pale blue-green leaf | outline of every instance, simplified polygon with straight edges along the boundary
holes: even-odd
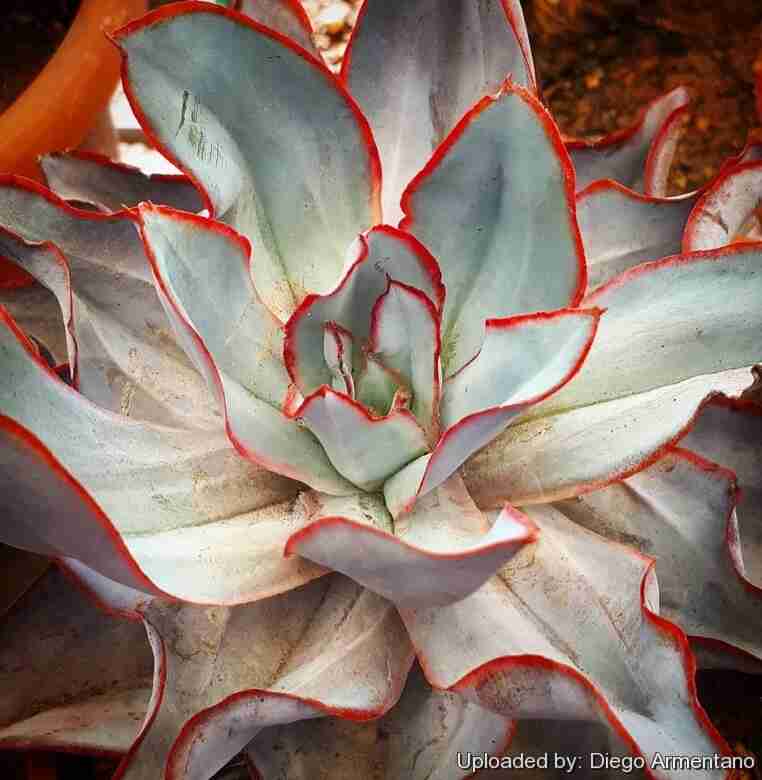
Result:
[[[371,357],[366,355],[365,365],[359,370],[356,383],[356,397],[358,401],[377,415],[382,416],[388,414],[399,386],[396,378],[392,376],[390,372]]]
[[[700,376],[679,383],[537,419],[517,422],[465,464],[463,473],[467,486],[479,506],[499,507],[508,500],[517,505],[546,502],[576,496],[636,473],[663,454],[665,448],[685,435],[702,403],[716,391],[738,396],[751,384],[751,374],[746,368],[717,374]]]
[[[219,223],[167,209],[146,204],[140,207],[141,230],[158,282],[202,340],[219,371],[237,382],[258,398],[277,408],[283,404],[290,382],[282,359],[283,326],[263,302],[253,285],[249,271],[249,246],[245,240]]]
[[[242,0],[239,4],[239,10],[258,22],[277,31],[290,38],[307,50],[313,53],[318,54],[312,39],[312,28],[308,15],[299,0]]]
[[[342,476],[363,490],[376,490],[387,479],[408,463],[427,451],[426,434],[407,409],[394,409],[387,417],[375,418],[357,402],[347,396],[336,393],[325,385],[308,397],[295,413],[320,442],[333,465]]]
[[[151,138],[202,186],[213,214],[250,238],[257,263],[255,283],[262,297],[280,318],[287,318],[308,292],[327,292],[340,279],[345,248],[361,232],[379,221],[378,190],[380,185],[377,153],[365,120],[335,77],[316,59],[279,34],[243,16],[212,6],[176,6],[127,27],[116,37],[125,55],[125,87],[139,119]]]
[[[751,365],[762,360],[762,251],[759,247],[741,245],[713,252],[682,256],[636,267],[592,293],[584,302],[606,309],[595,342],[579,374],[558,393],[530,412],[530,416],[543,416],[565,410],[654,390],[702,375],[712,374]]]
[[[259,297],[247,273],[248,255],[246,241],[223,225],[198,217],[147,206],[141,210],[142,231],[157,279],[157,291],[183,348],[205,378],[224,409],[227,427],[236,446],[249,457],[267,468],[328,492],[352,492],[351,486],[335,471],[317,440],[282,411],[290,382],[281,357],[283,333],[281,324]]]
[[[756,161],[740,165],[720,174],[702,194],[690,215],[683,240],[683,252],[717,249],[737,241],[754,240],[759,241],[762,236],[757,210],[762,199],[762,162]]]
[[[75,372],[80,392],[101,406],[133,418],[214,431],[222,422],[203,380],[177,344],[152,284],[150,266],[132,220],[125,214],[106,215],[74,209],[39,185],[19,179],[0,183],[0,225],[28,242],[52,242],[65,257],[70,284],[57,284],[55,294],[78,348]],[[24,318],[34,322],[34,312],[25,312]]]
[[[208,780],[264,728],[308,718],[339,714],[354,721],[382,716],[400,697],[412,660],[412,651],[394,606],[345,578],[333,575],[274,598],[233,608],[208,608],[155,601],[143,610],[146,629],[154,649],[156,673],[155,694],[150,723],[144,738],[119,767],[125,780]]]
[[[262,777],[319,780],[356,780],[361,777],[388,780],[463,780],[463,770],[458,767],[459,754],[499,756],[511,737],[513,725],[509,720],[481,708],[452,693],[432,690],[417,665],[411,672],[401,699],[396,706],[380,719],[365,723],[352,722],[337,718],[314,719],[263,730],[247,748],[248,756]]]
[[[685,451],[674,450],[652,467],[623,482],[558,505],[559,509],[576,522],[615,541],[625,543],[656,559],[656,570],[659,580],[661,615],[675,622],[689,635],[730,644],[762,661],[762,592],[742,579],[743,565],[735,508],[738,495],[733,474]]]
[[[0,331],[3,372],[0,376],[0,411],[3,415],[3,467],[1,471],[4,520],[0,535],[8,543],[49,555],[77,558],[107,577],[144,591],[165,590],[182,599],[235,603],[293,587],[321,573],[312,567],[295,566],[281,557],[286,538],[310,517],[308,511],[292,502],[299,485],[253,465],[235,453],[223,431],[192,431],[136,421],[99,409],[33,359],[30,346],[21,342],[5,319]]]
[[[406,216],[401,225],[424,243],[437,259],[447,292],[442,325],[442,349],[445,377],[462,368],[481,348],[487,319],[575,306],[585,291],[585,262],[574,210],[573,172],[558,131],[549,114],[532,94],[508,83],[496,97],[485,98],[467,114],[406,191],[402,201]]]
[[[625,271],[644,262],[658,259],[677,254],[681,251],[683,231],[697,196],[693,194],[677,198],[656,199],[641,195],[612,181],[603,180],[589,186],[577,197],[577,214],[587,261],[589,292]]]
[[[738,522],[740,530],[741,555],[746,576],[757,586],[762,587],[762,486],[758,477],[762,471],[762,404],[744,400],[733,402],[727,399],[717,398],[703,409],[694,426],[681,444],[702,456],[733,470],[736,476],[741,493],[738,505]]]
[[[520,85],[536,90],[536,79],[520,2],[514,0],[368,0],[360,12],[344,62],[342,77],[370,121],[379,146],[383,170],[383,213],[386,222],[395,223],[400,219],[400,197],[406,185],[428,160],[431,154],[476,100],[495,92],[509,75]]]
[[[56,568],[52,568],[2,622],[3,643],[0,652],[0,749],[13,749],[118,754],[128,750],[139,731],[148,706],[151,688],[152,658],[143,627],[138,623],[123,620],[95,608],[75,586]]]
[[[372,325],[369,351],[380,364],[389,370],[392,375],[400,378],[399,384],[405,387],[411,394],[410,408],[418,421],[431,438],[436,438],[438,429],[438,411],[441,387],[439,316],[436,308],[429,298],[419,291],[391,280],[387,291],[377,301],[372,312]]]
[[[561,310],[553,313],[488,321],[485,342],[479,354],[458,373],[445,383],[441,409],[443,433],[432,454],[416,460],[392,478],[384,488],[389,508],[395,516],[412,505],[417,496],[424,495],[445,480],[473,454],[501,433],[512,421],[529,407],[555,391],[576,374],[592,343],[600,315],[598,310]]]
[[[144,174],[137,168],[110,160],[99,155],[73,151],[74,152],[45,155],[39,161],[50,189],[62,198],[91,204],[105,211],[116,211],[147,201],[191,212],[201,211],[204,207],[200,194],[187,177],[161,174],[151,175]]]
[[[651,560],[577,526],[552,507],[535,508],[528,514],[541,527],[537,543],[521,550],[496,576],[470,597],[449,606],[415,610],[400,609],[429,683],[458,691],[476,704],[508,717],[584,720],[610,725],[638,753],[651,762],[655,753],[696,755],[708,758],[727,751],[727,746],[709,725],[696,697],[686,637],[676,628],[658,617],[658,587]],[[660,773],[670,780],[686,777],[680,770]],[[700,776],[720,780],[722,772],[701,771]]]

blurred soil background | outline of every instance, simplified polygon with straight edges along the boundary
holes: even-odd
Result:
[[[755,83],[762,85],[762,2],[758,0],[524,0],[524,8],[544,98],[564,133],[572,137],[596,137],[631,125],[648,102],[681,84],[691,92],[692,104],[671,177],[671,193],[685,192],[703,185],[717,172],[722,161],[741,150],[748,137],[762,141],[760,118],[762,94],[755,95]],[[697,674],[698,696],[716,726],[737,754],[756,756],[757,769],[737,774],[733,780],[762,780],[762,677],[726,671],[704,671]],[[114,760],[50,755],[0,754],[1,780],[108,780],[115,766]],[[362,0],[302,0],[315,28],[316,42],[330,68],[338,70]],[[65,29],[68,10],[77,5],[70,0],[45,0],[60,16],[51,16],[49,57]],[[0,17],[0,78],[3,73],[3,39],[14,36],[5,6]],[[23,73],[13,83],[0,81],[0,102],[18,88]],[[243,773],[239,763],[219,775],[219,780],[237,780]],[[4,0],[14,12],[24,14],[22,0]],[[44,59],[34,64],[30,56],[29,73],[42,67]]]
[[[524,3],[536,64],[546,101],[564,133],[575,137],[604,134],[631,124],[642,106],[676,86],[685,86],[692,96],[691,108],[670,181],[673,194],[698,188],[714,175],[722,161],[741,149],[749,133],[762,140],[758,107],[755,101],[755,80],[762,79],[762,4],[757,0],[532,0]]]

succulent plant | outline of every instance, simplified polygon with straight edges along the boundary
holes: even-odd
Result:
[[[587,776],[591,751],[611,759],[598,775],[616,777],[623,762],[652,777],[724,777],[732,754],[696,700],[695,664],[762,669],[759,530],[760,404],[752,369],[762,355],[762,248],[747,241],[733,244],[757,200],[747,195],[759,175],[754,146],[729,165],[707,192],[667,199],[664,186],[687,94],[677,89],[648,108],[635,128],[594,143],[563,139],[540,99],[520,5],[514,0],[367,0],[338,78],[314,56],[304,15],[294,1],[247,3],[245,15],[206,3],[177,2],[119,31],[125,89],[144,131],[184,176],[152,177],[90,155],[55,155],[43,161],[51,190],[9,175],[0,180],[0,251],[37,282],[2,290],[0,320],[1,540],[55,558],[59,565],[5,617],[0,660],[0,747],[29,746],[124,754],[117,778],[203,780],[244,750],[254,778],[460,778],[487,761],[552,756],[538,778],[564,774],[555,752]],[[692,775],[670,757],[696,756]]]

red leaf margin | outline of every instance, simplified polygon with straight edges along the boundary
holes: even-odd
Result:
[[[583,139],[564,136],[564,143],[567,150],[585,150],[606,151],[613,147],[623,146],[635,136],[642,128],[649,112],[660,103],[667,100],[672,96],[677,97],[679,92],[682,96],[682,103],[670,112],[660,126],[650,144],[646,159],[644,175],[645,176],[644,187],[646,194],[651,194],[656,187],[656,177],[659,172],[659,159],[663,153],[663,146],[674,139],[674,135],[681,130],[680,125],[689,107],[688,102],[690,98],[683,87],[678,87],[652,100],[641,109],[638,117],[632,125],[595,139]]]
[[[216,220],[167,207],[150,204],[140,204],[134,215],[159,295],[172,310],[182,325],[186,334],[196,346],[214,384],[217,398],[223,409],[225,429],[229,440],[239,455],[266,468],[270,471],[284,475],[297,481],[303,481],[302,477],[288,466],[270,461],[261,455],[253,453],[238,439],[231,427],[221,376],[216,364],[203,339],[174,300],[165,283],[159,269],[159,265],[147,239],[140,211],[146,209],[216,232],[230,242],[238,245],[244,256],[248,272],[252,261],[251,252],[251,245],[248,239],[230,227]]]
[[[125,210],[114,212],[93,212],[77,208],[60,198],[45,186],[29,178],[15,174],[0,174],[0,187],[11,186],[38,194],[54,205],[73,215],[86,218],[107,219],[122,218],[127,214]],[[0,290],[7,290],[20,289],[32,286],[36,280],[29,274],[21,269],[10,259],[0,256]],[[22,238],[11,231],[6,231],[18,238]]]
[[[79,382],[78,343],[74,321],[74,305],[73,292],[68,261],[58,247],[52,241],[34,242],[26,241],[23,237],[0,226],[0,233],[28,246],[44,249],[53,257],[56,263],[63,269],[66,281],[69,315],[63,322],[64,328],[72,343],[73,353],[67,362],[55,367],[55,372],[65,381],[65,374],[69,375],[70,383],[73,388],[78,389]],[[30,285],[38,283],[36,278],[23,269],[13,261],[0,257],[0,289],[4,288],[2,280],[2,269],[4,263],[9,263],[11,267],[31,280]],[[0,309],[10,316],[6,308],[0,305]],[[23,288],[28,285],[18,285]],[[39,349],[35,350],[39,355]]]
[[[445,690],[461,693],[468,690],[476,691],[494,676],[510,669],[531,669],[550,673],[554,672],[571,680],[581,689],[635,756],[646,758],[636,741],[623,725],[597,686],[575,668],[541,656],[531,655],[513,655],[493,659],[470,671]],[[679,627],[652,611],[648,605],[647,591],[655,576],[656,559],[642,554],[623,544],[611,542],[643,562],[645,567],[640,586],[641,611],[646,621],[658,631],[665,641],[673,646],[680,657],[684,671],[684,677],[691,707],[699,723],[716,746],[721,755],[729,756],[733,755],[729,746],[712,723],[699,701],[695,682],[696,664],[687,636]],[[435,689],[439,687],[429,678],[431,673],[419,655],[418,659],[427,678]],[[650,780],[659,780],[645,762],[644,774]]]
[[[357,528],[381,538],[394,540],[401,546],[407,549],[423,555],[433,560],[456,560],[461,561],[480,556],[485,553],[522,542],[524,544],[532,543],[538,539],[540,531],[530,518],[514,508],[510,504],[506,504],[503,511],[507,512],[513,520],[524,526],[525,532],[525,537],[490,544],[464,553],[440,552],[427,551],[418,546],[390,534],[378,528],[357,521],[345,516],[339,515],[325,516],[295,532],[290,536],[284,548],[284,557],[298,554],[297,548],[301,542],[311,537],[318,531],[324,528],[341,526]]]
[[[700,251],[717,251],[715,250],[697,250],[691,249],[693,239],[700,220],[711,212],[705,208],[707,203],[718,194],[719,190],[737,175],[752,171],[758,171],[762,174],[762,161],[753,160],[741,163],[737,162],[746,151],[755,148],[748,146],[737,158],[731,158],[720,170],[716,177],[702,188],[701,193],[689,216],[684,229],[682,248],[683,253],[694,253]],[[730,238],[729,246],[743,244],[759,243],[758,241],[748,240],[737,240]]]
[[[283,351],[284,364],[294,385],[299,386],[296,352],[294,344],[296,328],[304,318],[310,316],[310,310],[316,301],[332,296],[343,288],[360,265],[367,261],[370,251],[368,236],[376,233],[394,238],[407,245],[429,277],[435,296],[434,304],[439,311],[443,309],[446,292],[439,267],[435,259],[422,243],[413,236],[389,225],[380,224],[359,235],[359,246],[357,255],[335,287],[330,292],[323,294],[311,293],[306,296],[285,324],[285,337]]]
[[[77,496],[90,511],[91,515],[113,545],[115,554],[127,567],[145,592],[173,601],[177,599],[159,588],[148,578],[129,551],[121,536],[109,518],[92,496],[35,434],[12,418],[0,413],[0,428],[7,436],[23,445],[24,449],[31,453]],[[40,357],[31,341],[27,337],[4,308],[0,306],[0,323],[10,330],[33,361],[67,392],[75,394],[80,402],[91,406],[91,403],[59,377],[57,373]],[[99,408],[103,414],[117,416]]]

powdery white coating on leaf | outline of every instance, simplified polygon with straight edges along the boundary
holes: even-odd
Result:
[[[642,263],[677,254],[681,251],[683,230],[698,195],[693,194],[678,198],[658,199],[641,195],[614,182],[595,181],[577,196],[577,215],[586,255],[588,274],[588,293],[623,272]]]
[[[431,440],[437,438],[441,381],[439,313],[430,299],[418,290],[390,281],[387,291],[376,301],[371,314],[372,326],[371,339],[368,348],[374,359],[401,380],[401,385],[411,393],[412,399],[410,409]]]
[[[514,407],[515,415],[525,406],[556,390],[558,386],[571,379],[571,375],[583,362],[594,341],[602,310],[564,310],[541,316],[487,321],[484,344],[475,358],[446,382],[442,408],[443,425],[446,429],[470,416],[494,407]]]
[[[76,559],[72,558],[61,557],[56,560],[58,566],[79,589],[89,598],[92,603],[107,614],[121,617],[128,620],[140,620],[139,610],[154,597],[108,578]]]
[[[383,416],[389,412],[395,400],[399,387],[397,379],[391,372],[382,366],[370,356],[366,356],[365,365],[359,370],[356,385],[356,399],[374,414]]]
[[[264,727],[330,714],[362,720],[382,714],[397,701],[413,657],[394,607],[346,579],[334,575],[278,597],[235,608],[208,608],[154,603],[145,610],[146,625],[157,649],[156,664],[161,670],[160,689],[152,727],[119,769],[124,780],[151,780],[164,775],[169,780],[205,780],[232,758]]]
[[[2,470],[3,495],[15,497],[4,508],[10,521],[1,529],[5,541],[47,554],[76,557],[107,576],[141,590],[152,590],[144,572],[150,571],[156,586],[188,600],[233,602],[248,600],[299,584],[317,575],[314,567],[281,559],[281,544],[309,515],[289,502],[299,486],[250,464],[235,453],[222,430],[216,436],[140,423],[99,410],[36,363],[7,326],[2,331],[2,356],[6,370],[0,380],[0,408],[47,445],[39,453],[24,430],[4,427],[7,468]],[[182,544],[197,544],[181,566],[167,567],[167,540],[179,536],[181,527],[189,531]],[[240,544],[242,537],[258,542],[252,546]]]
[[[299,558],[284,558],[283,551],[288,539],[311,520],[311,508],[298,499],[276,503],[248,512],[190,528],[181,528],[126,539],[127,546],[149,578],[161,583],[165,591],[181,596],[187,592],[196,603],[245,603],[287,591],[326,573],[323,567]]]
[[[259,267],[257,286],[267,305],[285,320],[308,292],[325,292],[333,287],[341,272],[345,247],[361,232],[379,221],[377,198],[379,182],[377,153],[365,121],[333,75],[316,59],[276,32],[220,7],[201,3],[160,9],[118,32],[117,39],[125,55],[125,89],[144,131],[198,183],[208,197],[211,213],[249,238]]]
[[[4,258],[10,259],[21,269],[28,273],[55,297],[59,310],[58,315],[59,327],[63,327],[66,351],[63,357],[69,368],[68,375],[72,382],[78,382],[78,350],[75,335],[71,281],[68,264],[60,252],[51,244],[29,243],[4,230],[0,230],[0,252]],[[21,288],[21,295],[17,296],[11,291],[8,297],[12,300],[28,300],[29,296],[23,292],[29,288]],[[43,348],[48,349],[46,343],[42,342]]]
[[[749,587],[741,578],[736,561],[742,561],[735,509],[737,494],[732,473],[702,461],[685,451],[676,451],[667,455],[655,465],[623,482],[559,505],[560,509],[577,523],[656,558],[656,570],[659,578],[661,614],[681,627],[688,635],[720,640],[762,659],[762,592]]]
[[[105,411],[92,404],[36,363],[6,323],[3,323],[1,348],[5,371],[0,383],[3,411],[36,434],[87,487],[95,492],[104,509],[122,510],[122,530],[129,534],[141,534],[201,523],[240,513],[295,494],[295,487],[287,480],[276,477],[238,458],[221,431],[214,435],[137,422]]]
[[[542,503],[568,498],[600,488],[643,469],[663,456],[665,448],[686,434],[703,402],[716,391],[738,396],[750,385],[751,376],[747,368],[696,377],[679,383],[610,401],[594,404],[551,416],[515,424],[467,462],[463,470],[464,481],[478,506],[498,507],[508,500],[516,505]]]
[[[309,18],[299,0],[241,0],[237,9],[258,22],[277,31],[290,38],[307,50],[317,55],[312,38],[312,28]]]
[[[169,210],[145,206],[141,211],[142,233],[157,283],[157,292],[181,345],[203,376],[225,414],[225,427],[237,450],[246,457],[270,470],[328,492],[351,493],[353,488],[334,468],[315,437],[281,409],[289,394],[289,378],[280,356],[283,337],[281,324],[256,293],[246,271],[248,244],[240,236],[220,223]],[[220,310],[218,300],[227,300],[232,311]]]
[[[467,751],[499,755],[509,739],[514,726],[509,720],[476,706],[455,694],[432,690],[418,668],[414,666],[398,705],[380,719],[363,724],[331,718],[316,719],[263,730],[247,748],[247,755],[261,778],[290,778],[294,780],[355,780],[359,777],[370,780],[462,780],[464,772],[457,766],[457,753]]]
[[[455,476],[420,501],[404,519],[392,522],[383,501],[365,495],[351,499],[317,499],[320,505],[311,523],[291,538],[286,547],[286,554],[294,553],[341,572],[401,607],[420,607],[446,604],[457,601],[477,589],[523,546],[535,539],[535,527],[520,513],[508,506],[491,524],[474,505],[459,477]]]
[[[400,217],[400,197],[406,185],[428,160],[432,152],[444,139],[475,100],[497,91],[509,74],[518,85],[536,90],[536,80],[520,3],[512,0],[368,0],[361,9],[344,62],[342,77],[369,120],[379,146],[384,177],[383,214],[386,222],[397,223]]]
[[[66,333],[59,304],[51,292],[36,282],[33,286],[13,289],[0,289],[0,304],[28,336],[45,347],[58,365],[67,362],[68,353]]]
[[[150,240],[157,291],[127,215],[86,214],[19,182],[0,184],[0,222],[27,240],[59,239],[66,261],[57,262],[55,249],[4,242],[58,293],[85,395],[124,416],[98,409],[47,372],[10,319],[0,311],[1,495],[7,496],[2,537],[44,553],[82,558],[66,561],[96,599],[120,613],[143,612],[155,660],[153,692],[143,727],[116,776],[122,780],[206,780],[265,728],[288,737],[292,722],[326,716],[365,721],[384,716],[399,698],[413,655],[398,610],[402,611],[430,683],[459,690],[428,693],[417,676],[410,698],[385,719],[386,752],[375,726],[338,731],[347,740],[374,740],[375,751],[339,767],[353,777],[370,758],[374,777],[451,778],[457,749],[503,751],[509,716],[584,719],[602,727],[615,754],[711,754],[728,750],[697,704],[685,636],[657,615],[659,594],[651,563],[583,530],[549,507],[532,510],[543,536],[505,498],[529,503],[574,497],[638,472],[661,457],[673,470],[630,477],[659,504],[642,522],[659,520],[653,538],[693,516],[708,534],[727,503],[727,474],[706,488],[668,459],[710,393],[744,390],[757,353],[759,259],[752,253],[683,259],[631,272],[594,294],[593,302],[610,308],[610,329],[578,381],[537,412],[523,410],[574,377],[590,345],[600,311],[555,311],[512,320],[585,322],[578,328],[520,339],[501,317],[578,305],[585,291],[585,262],[574,210],[574,174],[557,130],[532,93],[535,77],[517,1],[420,0],[405,4],[368,0],[344,77],[366,88],[377,110],[384,161],[397,154],[391,201],[407,154],[425,159],[492,79],[491,66],[512,57],[531,90],[508,83],[470,110],[406,192],[406,234],[383,226],[361,237],[351,265],[343,262],[344,244],[379,220],[379,163],[367,123],[344,88],[321,64],[279,33],[210,4],[188,3],[159,10],[119,32],[128,91],[145,127],[200,188],[206,205],[255,244],[251,276],[249,244],[222,224],[148,207],[143,222],[168,217]],[[131,726],[112,707],[145,706],[146,686],[87,696],[20,722],[32,738],[74,744],[125,745]],[[663,193],[685,94],[675,91],[651,108],[641,126],[587,147],[628,176],[643,156],[645,191]],[[668,250],[686,207],[670,201],[650,230],[601,237],[601,277]],[[186,182],[144,179],[98,160],[65,165],[71,193],[88,194],[81,172],[92,162],[91,199],[114,202],[120,187],[192,197]],[[702,584],[719,586],[683,619],[705,629],[752,605],[748,583],[720,584],[717,561]],[[264,0],[251,14],[304,40],[308,31],[296,0]],[[446,434],[433,454],[440,380],[439,317],[444,317]],[[261,741],[267,769],[293,774],[293,753]],[[656,212],[656,201],[626,195],[627,225]],[[332,749],[336,729],[307,723],[293,730]],[[423,127],[390,152],[387,143],[411,117]],[[297,494],[300,485],[255,467],[244,457],[325,492]],[[215,606],[152,601],[130,587]],[[727,526],[733,564],[743,570],[733,517]],[[667,579],[664,602],[675,609],[680,584]],[[701,567],[674,557],[676,579]],[[385,95],[387,63],[396,67],[395,92]],[[733,641],[755,653],[754,638],[738,630]],[[445,270],[412,237],[420,229]],[[433,490],[464,463],[467,491],[456,476]],[[739,461],[757,466],[747,440]],[[303,753],[298,771],[309,771],[313,754]],[[466,53],[468,72],[450,78]],[[653,338],[664,334],[663,354],[654,353]],[[400,83],[400,63],[417,76]],[[478,506],[503,509],[487,519]],[[390,23],[369,27],[373,13]],[[352,576],[327,575],[326,565]]]
[[[590,720],[609,724],[634,751],[649,757],[654,753],[709,755],[729,750],[698,706],[692,679],[693,671],[685,637],[670,624],[653,615],[659,599],[650,561],[579,527],[549,506],[530,510],[530,516],[541,527],[538,541],[515,556],[499,574],[469,598],[438,610],[401,610],[428,681],[437,686],[456,690],[479,705],[508,717]],[[722,778],[722,773],[702,772],[693,776]],[[665,778],[684,777],[667,771]]]
[[[68,473],[41,442],[27,430],[8,417],[0,416],[0,448],[3,466],[0,472],[0,483],[6,497],[3,503],[5,521],[0,529],[0,538],[4,543],[43,555],[79,556],[112,578],[133,588],[153,593],[155,588],[129,554],[122,538],[116,533],[112,524],[81,486]],[[23,500],[12,502],[6,496],[15,495],[11,491],[18,491]]]
[[[143,203],[140,209],[141,229],[157,280],[203,341],[219,370],[274,407],[280,409],[291,381],[282,363],[282,324],[266,306],[255,289],[249,271],[249,246],[231,231],[223,231],[215,222]]]
[[[295,413],[320,442],[331,462],[340,474],[362,490],[371,491],[378,489],[384,481],[427,450],[428,444],[425,432],[407,409],[392,410],[386,417],[376,418],[354,400],[324,386],[308,397]]]
[[[120,757],[133,743],[140,728],[142,719],[148,707],[151,692],[150,677],[142,680],[142,686],[131,690],[96,693],[83,700],[53,704],[50,708],[0,730],[0,750],[8,749],[29,751],[34,750]],[[108,687],[114,681],[109,669],[103,675],[103,687]],[[141,640],[145,643],[144,632],[141,628]],[[108,658],[110,648],[103,650]]]
[[[549,115],[533,95],[508,82],[496,97],[487,97],[475,105],[464,117],[405,192],[402,203],[406,217],[400,225],[423,242],[437,259],[447,292],[442,323],[443,367],[446,377],[458,371],[479,351],[485,336],[485,320],[578,305],[584,290],[586,265],[574,211],[573,171],[557,130]]]

